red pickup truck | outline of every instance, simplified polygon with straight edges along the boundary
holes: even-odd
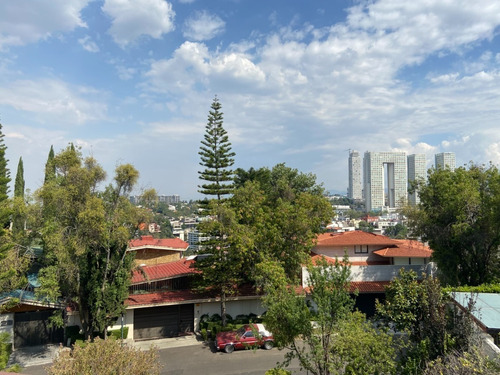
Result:
[[[216,335],[216,346],[218,350],[228,353],[232,353],[236,349],[242,349],[256,347],[262,347],[268,350],[274,346],[274,340],[272,334],[266,330],[262,324],[248,324],[241,327],[236,331],[221,332]]]

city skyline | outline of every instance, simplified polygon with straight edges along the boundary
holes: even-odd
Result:
[[[199,148],[211,103],[215,95],[221,100],[224,122],[235,156],[234,168],[270,167],[282,162],[305,173],[314,173],[327,190],[345,194],[348,171],[345,164],[348,149],[426,154],[427,167],[435,154],[457,150],[456,166],[470,162],[500,164],[500,133],[497,126],[500,115],[500,3],[492,0],[466,1],[462,0],[417,2],[406,0],[317,1],[281,0],[258,3],[248,0],[225,1],[177,0],[38,0],[0,1],[0,117],[12,179],[19,159],[23,157],[26,185],[31,191],[41,186],[50,145],[57,152],[73,142],[85,155],[97,158],[111,179],[116,164],[132,163],[141,174],[135,196],[142,189],[155,188],[159,194],[179,194],[184,199],[198,199]]]

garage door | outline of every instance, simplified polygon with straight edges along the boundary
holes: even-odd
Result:
[[[58,343],[63,342],[64,336],[63,338],[64,332],[63,328],[49,327],[49,317],[53,315],[53,310],[42,310],[44,311],[28,312],[23,312],[15,313],[14,318],[14,347],[18,348],[20,347],[27,346],[42,345],[50,343]]]
[[[184,305],[168,306],[140,309],[134,310],[134,339],[145,339],[165,337],[173,337],[194,331],[194,304],[186,304]]]

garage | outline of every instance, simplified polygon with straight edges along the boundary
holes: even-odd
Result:
[[[49,324],[49,317],[53,315],[54,310],[49,310],[22,312],[16,312],[14,315],[14,347],[17,348],[27,346],[43,345],[51,343],[57,344],[63,342],[64,336],[64,329],[62,328],[51,327]]]
[[[134,340],[173,337],[192,332],[194,331],[194,304],[182,304],[184,305],[165,306],[141,309],[134,310]]]

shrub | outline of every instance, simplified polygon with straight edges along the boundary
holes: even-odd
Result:
[[[158,351],[154,348],[147,351],[141,351],[135,348],[127,346],[122,347],[119,341],[112,339],[105,340],[97,339],[92,343],[88,342],[84,349],[78,345],[74,346],[73,351],[60,351],[57,357],[50,368],[46,368],[49,375],[66,375],[89,374],[112,375],[116,374],[127,375],[158,375],[160,368]]]
[[[108,331],[108,337],[115,338],[113,339],[121,340],[121,328],[119,329]],[[128,326],[124,326],[123,329],[123,337],[125,340],[128,336],[128,331],[129,327]]]
[[[249,323],[249,320],[248,315],[242,314],[240,314],[235,317],[234,322],[238,324],[244,324]]]
[[[201,329],[200,332],[202,337],[204,341],[207,341],[208,339],[208,333],[206,329]]]
[[[9,334],[7,333],[1,333],[0,336],[0,369],[4,369],[6,366],[10,355],[12,351],[12,345],[9,341]]]
[[[220,315],[218,314],[213,314],[210,318],[210,322],[221,322],[222,320]]]
[[[287,370],[280,368],[272,368],[274,369],[267,370],[265,374],[266,375],[291,375],[291,372]]]

